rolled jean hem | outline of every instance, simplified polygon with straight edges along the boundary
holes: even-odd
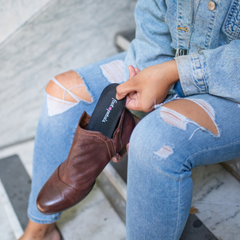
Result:
[[[44,219],[44,220],[36,218],[28,211],[28,218],[32,221],[36,223],[43,224],[50,224],[55,222],[59,220],[60,218],[60,213],[59,215],[54,217],[54,219],[50,219],[48,220]]]

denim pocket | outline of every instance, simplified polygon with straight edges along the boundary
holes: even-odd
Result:
[[[240,1],[238,0],[233,0],[233,1],[223,25],[223,32],[228,36],[230,40],[239,39],[240,39]]]

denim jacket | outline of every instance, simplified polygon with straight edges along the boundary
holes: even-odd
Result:
[[[240,103],[240,0],[138,0],[135,10],[136,32],[136,37],[132,42],[128,51],[125,62],[126,66],[131,65],[137,67],[141,70],[149,66],[171,60],[175,58],[177,64],[179,75],[182,90],[185,96],[196,94],[204,94],[206,93],[225,98]],[[179,49],[185,49],[186,55],[178,56]],[[125,77],[128,78],[128,72],[126,67]]]

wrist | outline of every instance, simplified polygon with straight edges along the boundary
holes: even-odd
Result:
[[[168,65],[167,71],[168,79],[169,83],[172,85],[176,83],[179,79],[179,75],[177,65],[175,60],[172,60],[168,62],[167,61]]]

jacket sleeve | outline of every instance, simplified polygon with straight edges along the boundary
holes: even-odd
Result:
[[[164,0],[138,0],[134,13],[135,17],[136,27],[136,37],[131,43],[126,55],[125,64],[125,80],[129,79],[128,78],[128,66],[132,65],[139,68],[141,70],[149,66],[168,61],[173,59],[175,54],[175,50],[170,46],[171,42],[171,37],[168,25],[165,21],[165,17],[167,9],[166,5]]]
[[[240,103],[240,40],[234,40],[227,44],[219,47],[215,49],[203,50],[198,53],[192,53],[188,55],[177,57],[175,59],[177,63],[180,81],[183,92],[185,96],[196,94],[202,94],[206,93],[221,97]]]

